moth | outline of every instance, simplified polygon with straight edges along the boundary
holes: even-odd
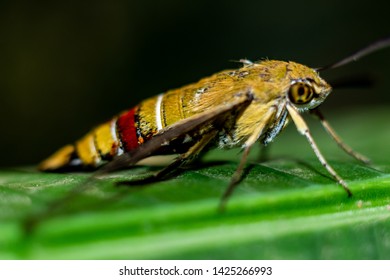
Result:
[[[249,152],[256,142],[266,145],[273,141],[291,121],[295,124],[299,133],[305,136],[318,159],[327,171],[349,196],[352,194],[347,184],[328,163],[318,148],[302,115],[307,112],[313,113],[330,135],[344,151],[361,162],[368,163],[367,158],[355,152],[341,140],[318,109],[332,91],[331,86],[318,75],[324,70],[340,67],[382,48],[390,46],[390,37],[377,41],[343,59],[322,68],[312,68],[291,61],[265,60],[254,62],[242,60],[243,65],[240,69],[222,71],[199,81],[161,94],[143,101],[131,109],[125,111],[93,129],[74,144],[66,145],[40,164],[39,169],[43,171],[53,171],[85,169],[98,169],[96,176],[135,165],[141,160],[156,155],[176,154],[176,160],[150,177],[146,181],[158,181],[188,164],[210,148],[217,147],[223,149],[239,147],[243,149],[241,160],[222,198],[222,205],[231,194],[241,178]]]

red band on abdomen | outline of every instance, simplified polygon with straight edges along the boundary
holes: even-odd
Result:
[[[122,143],[123,147],[125,151],[130,151],[138,147],[138,141],[136,132],[135,121],[134,115],[137,108],[134,108],[126,112],[121,115],[120,116],[117,121],[117,127],[119,134],[120,139]]]

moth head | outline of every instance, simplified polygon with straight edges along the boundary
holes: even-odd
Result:
[[[321,79],[304,78],[302,79],[295,79],[291,81],[287,94],[288,101],[296,107],[300,111],[304,111],[312,109],[318,106],[324,101],[331,91],[331,86]]]
[[[352,53],[352,54],[325,66],[316,68],[302,67],[296,64],[290,62],[288,69],[298,69],[301,71],[291,71],[295,76],[290,78],[290,85],[287,96],[289,102],[293,105],[300,111],[310,110],[320,105],[331,92],[331,87],[323,80],[319,77],[318,72],[337,68],[348,64],[372,53],[384,48],[390,47],[390,36],[389,36],[373,42],[362,48]],[[299,78],[301,77],[307,77],[305,78]]]

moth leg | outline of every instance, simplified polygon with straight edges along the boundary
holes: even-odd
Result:
[[[365,164],[369,164],[370,160],[366,157],[356,152],[350,147],[342,141],[342,140],[338,135],[333,129],[323,115],[318,109],[314,110],[310,112],[312,113],[318,117],[322,125],[327,132],[333,139],[338,145],[341,149],[342,149],[348,154],[357,160],[362,162]]]
[[[287,104],[287,109],[289,113],[297,128],[298,132],[306,137],[309,143],[317,157],[321,163],[332,176],[344,189],[347,193],[349,197],[352,196],[352,193],[348,187],[346,183],[327,162],[322,154],[319,149],[311,135],[309,129],[307,125],[296,109],[291,106],[292,105]]]
[[[270,109],[264,117],[263,116],[262,124],[255,128],[254,132],[247,140],[244,145],[244,149],[242,157],[238,166],[230,181],[229,185],[225,191],[221,199],[219,207],[219,211],[223,211],[225,207],[226,203],[228,199],[232,194],[235,189],[242,178],[242,176],[246,162],[247,162],[247,158],[252,147],[256,142],[259,138],[263,132],[269,120],[275,113],[275,109]]]
[[[270,150],[270,146],[272,145],[268,144],[266,147],[263,143],[259,142],[260,150],[257,157],[257,162],[264,162],[268,160],[269,160],[270,156],[269,157]]]
[[[201,139],[188,149],[188,151],[184,153],[179,155],[173,162],[164,168],[157,172],[151,176],[140,180],[124,181],[117,182],[118,185],[129,185],[134,186],[138,184],[146,184],[155,182],[160,181],[165,177],[177,172],[180,167],[187,164],[195,159],[199,154],[210,142],[217,135],[218,131],[216,130],[212,130],[206,134],[201,137]]]

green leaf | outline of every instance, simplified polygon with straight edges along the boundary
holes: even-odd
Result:
[[[253,150],[244,178],[228,203],[226,210],[222,213],[217,211],[220,198],[237,166],[240,150],[212,151],[206,156],[202,164],[190,169],[171,179],[140,188],[117,187],[114,182],[138,178],[153,172],[155,168],[140,167],[112,174],[96,180],[88,180],[90,175],[86,173],[60,174],[40,173],[31,168],[0,169],[0,259],[388,259],[390,255],[390,173],[389,152],[390,130],[387,121],[390,115],[386,108],[374,110],[356,111],[331,116],[330,121],[347,143],[373,160],[373,166],[365,166],[344,154],[320,128],[316,122],[310,122],[314,136],[328,161],[348,183],[354,195],[349,199],[344,190],[333,181],[315,157],[304,137],[297,134],[293,125],[280,135],[271,148],[270,159],[260,164],[256,159],[259,151]],[[30,231],[26,230],[27,221],[32,221]]]

